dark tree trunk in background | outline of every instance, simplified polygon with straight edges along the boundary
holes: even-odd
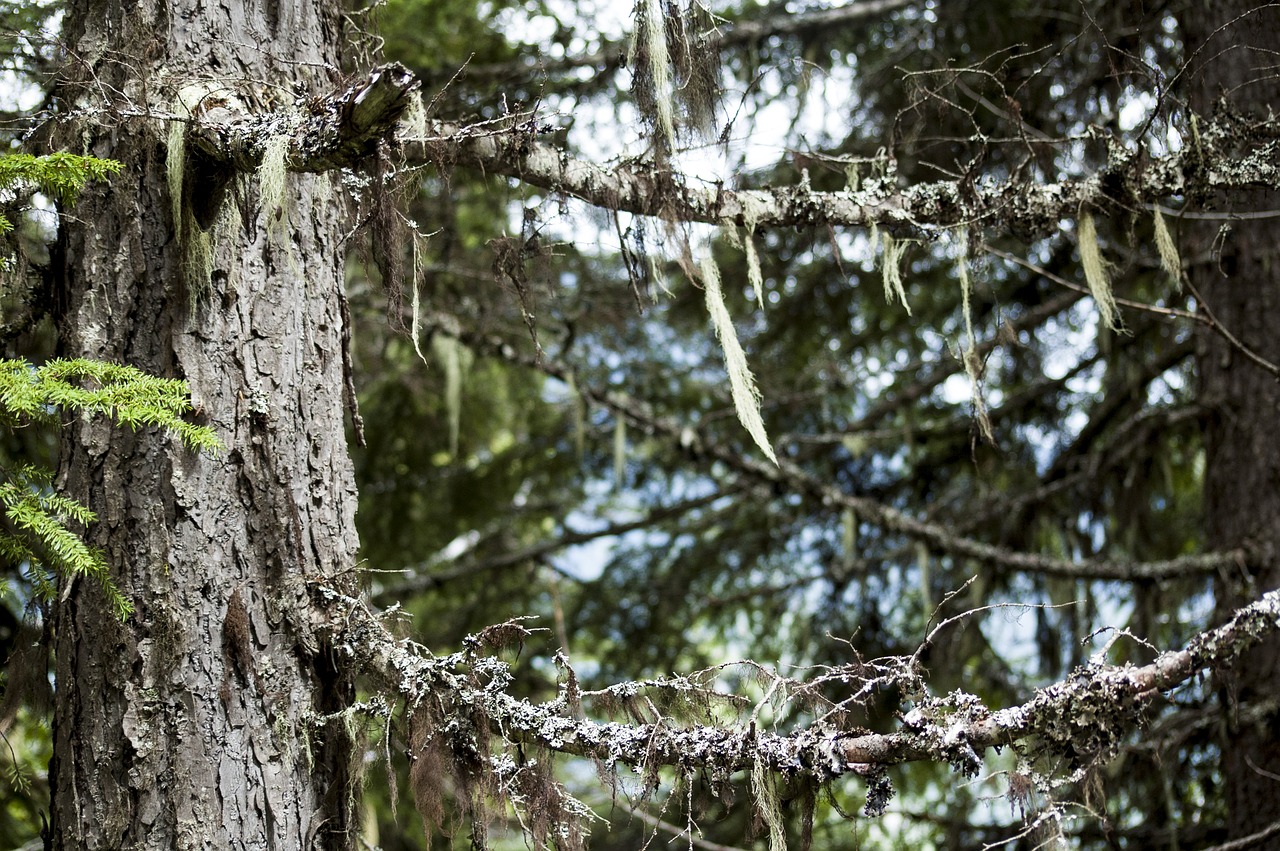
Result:
[[[1216,587],[1220,619],[1261,592],[1280,585],[1280,382],[1233,350],[1218,335],[1204,334],[1199,359],[1202,400],[1213,409],[1206,436],[1205,510],[1210,549],[1224,549],[1248,542],[1260,557],[1252,573],[1221,576]],[[1221,323],[1266,360],[1280,364],[1280,219],[1265,217],[1194,225],[1186,229],[1190,279]],[[1206,118],[1222,98],[1233,111],[1266,113],[1280,107],[1280,79],[1276,71],[1276,49],[1280,47],[1280,8],[1257,8],[1255,0],[1192,0],[1183,14],[1187,53],[1191,61],[1191,111]],[[1280,699],[1280,642],[1273,638],[1247,656],[1233,673],[1224,677],[1225,733],[1223,760],[1231,837],[1247,836],[1280,819],[1280,717],[1273,711],[1260,717],[1250,708]],[[1280,209],[1280,192],[1259,191],[1234,194],[1218,206],[1225,213]],[[1280,848],[1280,837],[1252,847]]]
[[[351,749],[342,724],[319,719],[348,705],[349,688],[290,608],[305,598],[307,579],[338,574],[353,564],[355,491],[344,433],[341,294],[344,218],[329,176],[289,176],[282,220],[268,239],[253,180],[235,188],[250,220],[224,229],[214,252],[211,293],[193,303],[190,284],[202,273],[185,271],[166,182],[166,123],[125,114],[124,107],[173,112],[179,87],[208,80],[216,99],[233,90],[256,110],[288,109],[296,92],[330,92],[341,24],[338,5],[324,0],[117,2],[73,0],[66,13],[70,62],[60,91],[64,104],[116,108],[62,128],[60,146],[122,161],[125,172],[78,203],[63,236],[60,330],[66,355],[125,362],[152,373],[188,379],[200,418],[214,426],[228,448],[219,456],[196,456],[154,429],[133,433],[94,420],[67,429],[61,475],[66,492],[94,507],[101,522],[90,532],[137,611],[127,624],[118,623],[95,585],[81,581],[63,589],[55,614],[57,691],[53,808],[54,845],[61,849],[301,849],[350,847]]]

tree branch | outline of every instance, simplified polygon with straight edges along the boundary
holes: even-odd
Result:
[[[229,99],[209,99],[196,107],[186,143],[210,161],[245,173],[258,169],[270,140],[284,135],[290,139],[285,166],[295,172],[321,172],[357,164],[373,156],[378,143],[389,136],[419,88],[419,81],[399,63],[377,67],[362,81],[328,97],[300,102],[293,111],[244,116]]]
[[[1272,591],[1236,612],[1226,624],[1198,635],[1184,649],[1162,653],[1151,663],[1142,667],[1089,665],[1076,670],[1069,678],[1040,690],[1025,704],[993,712],[974,698],[921,699],[903,718],[901,729],[891,733],[871,733],[817,724],[785,736],[746,726],[675,726],[664,720],[643,725],[596,721],[575,716],[577,696],[565,692],[549,703],[534,703],[506,693],[511,674],[505,663],[480,652],[484,636],[469,638],[463,651],[439,658],[417,643],[396,639],[364,602],[321,585],[315,590],[321,606],[322,632],[335,651],[349,658],[358,670],[414,707],[426,700],[449,716],[474,718],[477,711],[505,738],[599,760],[609,767],[619,763],[643,769],[665,766],[708,770],[722,776],[759,765],[784,774],[807,774],[823,782],[848,773],[870,774],[886,766],[915,761],[948,762],[967,772],[978,770],[981,751],[1035,737],[1039,751],[1074,754],[1080,760],[1110,753],[1142,719],[1152,696],[1181,684],[1203,671],[1228,667],[1237,657],[1280,629],[1280,591]],[[501,626],[526,638],[530,633],[514,622]]]
[[[918,0],[863,0],[835,7],[802,13],[784,13],[756,21],[744,21],[732,24],[716,40],[715,47],[722,48],[754,43],[769,37],[842,27],[886,14],[912,4]],[[624,42],[611,42],[592,53],[552,59],[536,57],[505,62],[466,66],[461,72],[455,67],[429,70],[424,76],[430,80],[448,80],[458,75],[468,83],[502,80],[539,74],[556,74],[584,67],[606,70],[618,67],[625,61],[628,45]]]
[[[976,224],[1031,237],[1057,232],[1061,220],[1075,218],[1084,206],[1107,212],[1138,208],[1172,196],[1205,197],[1216,190],[1280,186],[1280,119],[1253,120],[1223,112],[1204,122],[1199,144],[1156,158],[1128,150],[1118,140],[1097,129],[1092,135],[1108,143],[1109,161],[1090,176],[1047,183],[1028,178],[1008,180],[942,181],[900,187],[893,176],[867,181],[859,191],[813,191],[806,185],[735,191],[722,185],[695,185],[683,175],[641,163],[628,163],[609,168],[571,156],[568,152],[537,140],[544,128],[530,121],[500,132],[432,121],[427,138],[406,142],[405,156],[412,163],[464,164],[521,180],[531,185],[576,197],[603,208],[674,220],[754,226],[873,225],[903,229],[909,232]]]
[[[944,526],[915,518],[869,497],[848,494],[814,476],[784,457],[775,465],[746,456],[735,448],[704,441],[694,428],[654,414],[644,404],[618,391],[600,391],[577,385],[584,399],[624,417],[648,435],[659,435],[693,455],[716,461],[741,475],[770,486],[782,486],[803,497],[835,509],[852,508],[859,520],[924,543],[940,552],[970,558],[989,566],[1072,578],[1120,581],[1158,580],[1201,575],[1244,562],[1248,555],[1244,549],[1188,555],[1166,560],[1143,562],[1108,560],[1076,561],[1011,550],[966,537]],[[538,370],[568,384],[574,370],[544,353],[540,358],[522,354],[505,341],[466,331],[453,318],[438,314],[422,320],[423,327],[445,331],[481,353]]]
[[[538,141],[538,136],[555,128],[531,120],[467,127],[432,121],[424,138],[404,141],[404,156],[411,163],[461,164],[512,177],[541,188],[580,198],[599,207],[674,220],[750,226],[877,225],[916,233],[977,223],[1029,237],[1055,233],[1061,220],[1075,217],[1083,206],[1102,210],[1136,209],[1176,195],[1199,198],[1219,190],[1280,185],[1280,118],[1252,119],[1222,110],[1202,126],[1197,144],[1155,159],[1129,149],[1099,129],[1092,134],[1109,145],[1108,162],[1092,175],[1050,183],[1029,179],[932,182],[900,187],[893,174],[866,181],[859,191],[813,191],[806,182],[793,186],[737,191],[720,185],[694,185],[687,177],[649,164],[629,163],[609,168],[571,156],[566,150]],[[289,138],[286,166],[290,171],[317,172],[353,165],[369,157],[408,107],[419,83],[405,67],[394,64],[377,67],[366,80],[330,97],[310,100],[291,112],[244,116],[223,99],[198,106],[189,131],[189,144],[211,162],[250,172],[260,165],[270,139]]]
[[[453,566],[447,570],[419,571],[401,581],[377,592],[374,601],[393,601],[405,595],[436,588],[452,580],[491,570],[498,570],[539,560],[559,550],[590,542],[601,538],[619,536],[632,531],[649,528],[658,523],[683,516],[734,494],[737,489],[717,490],[705,496],[668,505],[657,506],[638,518],[625,522],[608,524],[600,529],[589,531],[577,531],[565,525],[563,532],[556,537],[519,550],[502,552],[489,557]]]

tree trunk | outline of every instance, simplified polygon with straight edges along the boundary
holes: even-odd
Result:
[[[1206,432],[1205,515],[1210,549],[1227,549],[1247,542],[1258,555],[1249,571],[1219,577],[1216,594],[1220,620],[1263,591],[1280,587],[1280,457],[1275,436],[1280,414],[1280,383],[1214,333],[1202,337],[1198,361],[1202,399],[1213,411]],[[1226,215],[1222,221],[1187,228],[1191,281],[1217,319],[1247,346],[1272,363],[1280,363],[1280,253],[1280,226],[1275,218],[1230,220]],[[1195,114],[1208,117],[1221,99],[1233,112],[1263,111],[1280,103],[1280,82],[1275,73],[1275,47],[1280,44],[1280,9],[1257,7],[1255,0],[1199,0],[1186,4],[1183,21],[1191,85],[1190,108]],[[1222,760],[1231,838],[1249,835],[1280,819],[1280,747],[1274,703],[1280,696],[1280,642],[1274,637],[1247,655],[1223,682],[1226,713]],[[1280,192],[1237,192],[1216,206],[1226,214],[1280,208]],[[1280,837],[1252,847],[1280,848]],[[1256,708],[1271,700],[1273,710],[1259,716]]]
[[[312,578],[337,576],[353,565],[355,489],[344,433],[342,206],[329,176],[289,176],[281,213],[259,210],[254,179],[234,180],[224,204],[246,211],[246,221],[215,226],[211,265],[190,248],[201,232],[193,219],[180,237],[166,182],[166,123],[137,113],[175,113],[177,90],[200,79],[208,83],[202,109],[233,94],[257,112],[290,108],[296,93],[331,91],[341,24],[338,5],[320,0],[238,2],[73,0],[66,13],[69,66],[60,91],[64,104],[108,108],[64,124],[61,146],[123,161],[125,172],[75,205],[60,239],[60,332],[65,355],[120,361],[190,382],[197,417],[215,427],[227,448],[220,455],[196,455],[153,428],[134,433],[93,420],[66,429],[61,487],[99,512],[89,537],[104,550],[115,581],[137,607],[126,624],[115,619],[98,587],[80,580],[62,588],[54,617],[57,686],[52,829],[55,849],[301,849],[350,847],[353,748],[342,719],[323,719],[350,704],[350,686],[297,612]],[[207,223],[218,178],[187,167],[186,208],[203,198]]]

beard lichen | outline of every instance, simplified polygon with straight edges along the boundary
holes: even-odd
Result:
[[[619,415],[615,419],[615,425],[613,441],[613,470],[615,487],[620,491],[625,487],[626,454],[626,433],[625,418]]]
[[[1094,219],[1088,211],[1081,211],[1078,222],[1079,252],[1084,273],[1090,292],[1098,307],[1101,320],[1106,327],[1114,331],[1121,330],[1118,313],[1112,290],[1106,263],[1101,254]]]
[[[971,386],[971,405],[981,434],[991,445],[995,443],[992,426],[982,390],[982,377],[985,367],[978,352],[972,317],[972,284],[969,272],[968,259],[968,237],[962,233],[959,242],[961,247],[957,262],[957,270],[962,292],[962,310],[965,327],[965,342],[960,355],[967,376]]]
[[[1162,268],[1173,279],[1175,287],[1179,292],[1182,288],[1181,269],[1181,260],[1174,240],[1169,230],[1161,211],[1157,208],[1154,214],[1154,234],[1156,245]]]
[[[270,136],[264,143],[262,160],[257,173],[259,188],[260,207],[264,218],[267,233],[269,237],[283,232],[286,228],[285,191],[287,171],[287,158],[290,142],[290,136],[283,134]]]
[[[719,271],[709,247],[701,263],[701,277],[704,288],[706,305],[716,336],[720,341],[729,378],[732,399],[739,420],[756,444],[776,466],[778,461],[765,430],[761,414],[761,396],[757,388],[725,302],[722,290]]]
[[[672,83],[671,59],[667,44],[665,17],[659,0],[637,0],[636,23],[628,58],[629,64],[635,71],[637,86],[636,99],[642,110],[653,120],[658,132],[658,144],[663,151],[671,151],[674,147],[675,128],[671,93]]]
[[[785,824],[780,803],[776,779],[766,766],[763,759],[757,758],[752,766],[751,777],[751,789],[755,799],[757,814],[767,827],[769,832],[769,851],[787,851]]]
[[[910,317],[911,309],[907,299],[900,266],[902,258],[910,244],[911,240],[898,240],[886,232],[880,232],[883,249],[882,266],[882,276],[886,302],[891,303],[896,297]]]
[[[190,121],[212,105],[223,106],[236,102],[234,96],[221,85],[210,81],[197,81],[181,87],[176,94],[172,106],[173,117],[167,126],[165,163],[167,188],[170,196],[172,224],[181,255],[179,265],[188,291],[189,309],[193,315],[200,303],[206,300],[212,288],[215,249],[230,220],[238,216],[238,211],[224,203],[227,189],[234,179],[233,172],[188,151],[185,139]]]
[[[748,283],[756,297],[757,305],[763,313],[765,306],[763,279],[759,259],[754,240],[756,221],[750,210],[744,210],[744,228],[741,234],[733,223],[727,221],[721,224],[721,235],[730,245],[743,251],[746,265]]]
[[[714,17],[703,4],[694,0],[683,8],[657,0],[638,0],[635,11],[635,24],[628,52],[628,64],[633,73],[635,98],[640,111],[656,130],[654,146],[659,162],[675,149],[677,129],[676,104],[678,98],[686,127],[708,138],[714,129],[714,113],[720,94],[720,59]]]
[[[460,428],[461,398],[465,373],[469,368],[472,360],[472,353],[464,344],[455,337],[438,332],[432,339],[432,350],[445,375],[445,399],[449,433],[449,456],[457,458]]]

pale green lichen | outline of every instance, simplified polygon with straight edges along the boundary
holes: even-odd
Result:
[[[423,258],[426,238],[415,232],[411,245],[411,260],[412,266],[410,278],[412,290],[411,303],[411,320],[410,331],[412,343],[417,355],[425,365],[427,361],[420,347],[421,322],[420,279],[424,265]]]
[[[754,243],[753,235],[756,223],[754,219],[747,219],[744,233],[739,233],[738,229],[729,221],[721,224],[721,233],[726,242],[744,252],[748,283],[756,297],[757,305],[762,312],[765,307],[763,278],[757,252]]]
[[[619,414],[615,419],[615,424],[613,444],[613,467],[615,487],[620,490],[624,487],[625,479],[626,445],[626,432],[625,419]]]
[[[674,298],[674,294],[670,288],[666,275],[655,256],[651,253],[648,257],[648,262],[650,277],[657,285],[658,290],[670,298]],[[655,304],[657,301],[656,292],[653,297]]]
[[[451,456],[457,457],[460,429],[461,400],[465,373],[470,367],[473,355],[458,338],[439,333],[432,338],[433,353],[444,371],[446,380],[445,395],[445,404],[449,430],[449,451]]]
[[[166,153],[166,172],[168,189],[170,196],[173,225],[180,238],[183,227],[183,202],[185,159],[185,139],[186,125],[181,121],[176,120],[169,123]]]
[[[197,226],[191,213],[188,211],[183,214],[186,220],[183,229],[186,235],[182,248],[182,264],[183,272],[188,288],[188,308],[193,317],[200,304],[206,302],[212,290],[212,278],[214,267],[214,234],[210,231],[205,231]]]
[[[586,405],[581,393],[578,389],[574,375],[570,372],[566,377],[566,381],[571,407],[575,452],[580,463],[585,459]]]
[[[880,235],[883,247],[882,268],[883,283],[886,302],[892,302],[896,296],[910,317],[911,309],[908,303],[900,267],[902,257],[910,244],[910,240],[896,240],[888,233],[882,231]]]
[[[859,191],[861,184],[861,175],[858,162],[848,162],[845,166],[846,190],[851,193],[855,193]]]
[[[427,112],[420,92],[416,93],[409,98],[409,103],[400,119],[397,134],[400,138],[411,141],[420,141],[425,139],[427,135]]]
[[[858,526],[856,514],[852,507],[846,507],[843,511],[841,517],[841,545],[842,565],[845,571],[852,571],[857,559],[857,532]]]
[[[268,235],[283,232],[286,226],[285,191],[287,172],[287,158],[290,141],[289,135],[279,134],[268,138],[264,144],[262,160],[257,173],[259,184],[260,207],[264,216]]]
[[[648,94],[652,101],[657,128],[660,138],[669,151],[675,146],[675,129],[672,93],[672,63],[666,40],[666,27],[663,9],[660,0],[638,0],[636,11],[637,19],[630,47],[629,63],[634,69],[638,57],[647,57]]]
[[[1112,330],[1120,330],[1118,312],[1112,290],[1106,263],[1101,254],[1094,219],[1088,211],[1082,211],[1079,217],[1078,230],[1079,252],[1084,273],[1090,292],[1098,307],[1101,320],[1105,326]]]
[[[1182,286],[1181,267],[1181,259],[1174,240],[1169,230],[1161,211],[1157,208],[1154,214],[1154,236],[1162,267],[1172,278],[1176,288],[1180,291]]]
[[[761,399],[725,303],[718,269],[709,249],[701,262],[701,276],[704,287],[706,304],[715,333],[720,341],[730,382],[731,394],[737,416],[756,444],[773,463],[777,464],[777,459],[768,439],[761,415],[760,404]]]
[[[763,759],[757,758],[752,768],[751,777],[751,787],[756,803],[757,812],[769,829],[769,851],[786,851],[786,839],[785,826],[775,778],[765,765]]]
[[[965,343],[960,356],[971,387],[971,404],[982,436],[990,443],[995,443],[991,422],[983,393],[981,380],[983,369],[983,365],[977,351],[976,336],[973,329],[972,310],[972,282],[969,273],[967,251],[968,239],[962,231],[959,238],[960,251],[957,261],[957,270],[962,292],[962,310],[965,327]]]
[[[210,94],[210,85],[206,82],[187,84],[178,90],[172,105],[174,117],[168,124],[166,143],[166,175],[171,204],[173,226],[181,239],[184,221],[182,213],[185,170],[185,145],[188,122],[201,101]]]

